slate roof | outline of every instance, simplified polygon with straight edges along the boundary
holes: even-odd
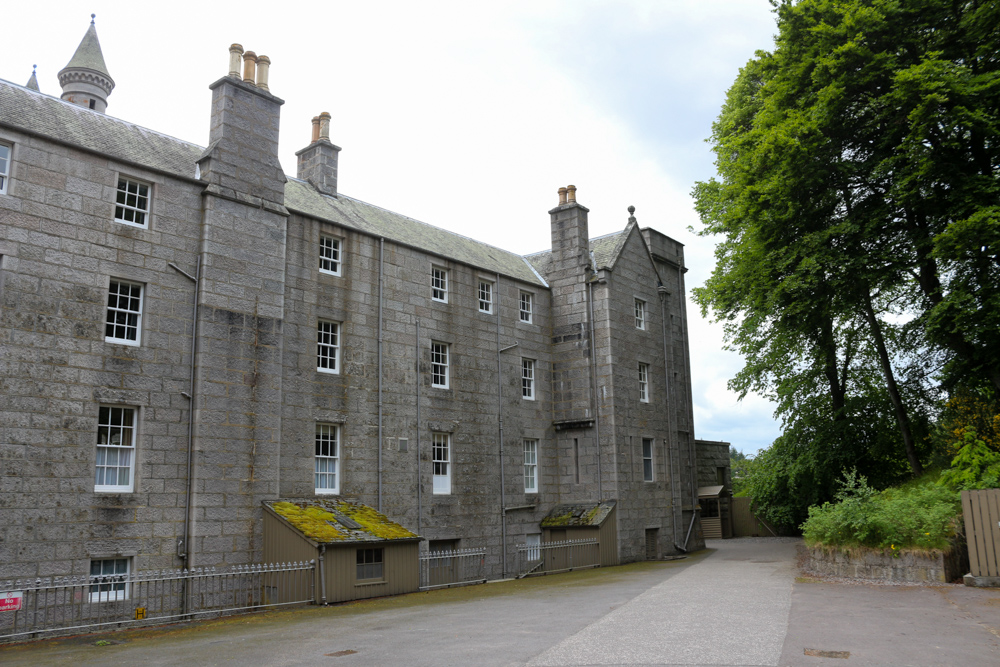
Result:
[[[607,500],[602,502],[560,504],[553,508],[541,522],[541,528],[588,527],[599,527],[609,515],[616,505],[616,500]]]
[[[70,61],[62,71],[69,69],[88,69],[98,72],[108,79],[113,81],[107,69],[97,35],[96,27],[93,20]]]
[[[76,146],[125,162],[194,181],[195,162],[204,154],[205,148],[78,106],[0,79],[0,124]],[[307,182],[289,177],[285,190],[285,206],[290,210],[413,247],[487,271],[544,287],[549,286],[520,255],[475,240],[344,195],[335,198],[321,194]]]
[[[629,228],[625,230],[590,239],[589,246],[594,267],[599,270],[605,268],[612,269],[628,237]],[[547,250],[525,256],[524,259],[543,277],[548,275],[552,261],[552,250]]]
[[[0,79],[0,124],[76,146],[126,162],[192,180],[194,176],[195,162],[202,153],[203,148],[101,113],[78,106]]]
[[[497,272],[527,283],[547,286],[524,261],[521,256],[353,198],[339,193],[336,198],[323,195],[306,182],[290,177],[285,189],[285,206],[291,210],[336,223],[340,225],[420,249],[492,272]]]
[[[268,500],[263,502],[264,506],[286,521],[290,526],[310,540],[319,544],[339,544],[369,542],[413,541],[421,538],[376,510],[353,499],[338,497],[324,498],[290,499]]]

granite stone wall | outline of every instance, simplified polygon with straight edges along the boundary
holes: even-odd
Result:
[[[213,84],[210,144],[185,178],[0,127],[0,138],[14,146],[9,191],[0,197],[0,516],[0,579],[88,573],[91,559],[127,557],[135,571],[254,562],[262,559],[262,499],[315,496],[315,428],[320,421],[340,428],[340,492],[376,507],[429,540],[457,540],[460,547],[487,547],[490,578],[513,573],[517,547],[555,504],[617,498],[620,560],[644,559],[646,530],[658,530],[659,553],[673,553],[692,516],[695,472],[685,320],[682,247],[659,233],[631,226],[613,269],[592,270],[585,208],[572,202],[550,211],[553,251],[545,286],[487,272],[433,252],[285,208],[283,172],[277,158],[280,99],[247,83],[227,77]],[[98,416],[102,406],[134,408],[137,419],[133,492],[95,492]],[[141,335],[135,346],[104,340],[109,284],[114,279],[142,286]],[[119,176],[151,185],[151,208],[145,228],[113,221]],[[451,435],[451,494],[433,494],[431,440],[434,432]],[[317,371],[317,324],[321,319],[339,324],[339,372]],[[319,235],[340,239],[342,264],[339,276],[319,271]],[[431,386],[431,341],[449,345],[449,387]],[[525,493],[523,439],[538,440],[538,491]],[[184,542],[189,422],[193,441],[191,541]],[[449,271],[448,303],[431,299],[431,265]],[[654,479],[643,480],[642,437],[654,439]],[[477,293],[481,279],[493,283],[494,312],[479,312]],[[522,358],[534,361],[534,398],[522,397]],[[649,402],[638,400],[638,363],[649,364]],[[517,316],[520,292],[533,294],[533,319],[527,324]],[[647,303],[646,326],[635,327],[634,299]]]

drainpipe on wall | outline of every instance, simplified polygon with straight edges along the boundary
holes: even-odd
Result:
[[[177,544],[177,556],[183,560],[187,570],[192,566],[190,545],[191,537],[191,528],[190,521],[193,499],[194,414],[195,406],[196,364],[198,348],[198,301],[202,258],[199,253],[194,277],[171,262],[167,265],[193,282],[194,286],[192,305],[191,354],[189,369],[189,391],[181,393],[189,400],[187,432],[186,483],[183,533]],[[182,594],[182,612],[186,614],[188,610],[188,597],[185,590]]]
[[[495,285],[496,333],[498,385],[498,441],[500,472],[500,498],[501,532],[502,580],[506,578],[507,571],[505,489],[504,450],[502,396],[502,374],[501,353],[519,346],[517,342],[510,346],[501,349],[500,344],[501,327],[500,306],[500,274],[497,272]]]
[[[688,444],[692,491],[692,519],[687,532],[684,545],[686,549],[694,524],[698,516],[698,492],[696,458],[696,454],[693,429],[693,404],[689,390],[691,377],[687,321],[686,314],[686,305],[682,299],[680,303],[680,315],[682,330],[683,357],[685,361],[686,384],[684,383],[686,397],[685,404],[688,408]],[[682,267],[678,264],[677,269],[679,295],[685,295]]]
[[[377,508],[380,513],[382,512],[383,470],[383,345],[383,298],[384,238],[380,237],[379,242],[378,305],[378,328],[377,347],[378,387],[377,391],[378,415],[377,437],[378,441],[378,501]]]
[[[416,388],[416,447],[417,469],[417,534],[419,535],[421,531],[422,507],[421,503],[422,497],[421,452],[421,442],[420,435],[421,431],[420,412],[420,393],[421,379],[419,363],[420,355],[420,322],[418,317],[415,321],[416,328],[415,335],[415,370],[416,380],[415,384]]]
[[[320,545],[320,550],[318,559],[319,563],[320,584],[321,596],[321,605],[326,606],[327,604],[326,586],[325,575],[325,560],[326,544]]]
[[[667,448],[670,456],[671,494],[671,499],[673,507],[672,530],[672,542],[677,550],[684,550],[679,543],[680,536],[679,531],[682,527],[682,506],[683,491],[681,487],[679,453],[677,445],[677,439],[672,416],[674,407],[671,403],[670,394],[669,334],[669,322],[667,318],[666,303],[670,292],[661,284],[656,288],[660,299],[662,342],[663,341],[665,388],[665,398],[667,413]]]
[[[588,304],[588,310],[590,330],[590,338],[592,377],[592,394],[594,402],[595,431],[597,455],[598,501],[603,503],[602,455],[600,433],[600,396],[598,388],[595,330],[594,324],[593,289],[594,281],[605,284],[607,280],[601,279],[597,280],[595,273],[592,280],[588,282],[589,295]]]

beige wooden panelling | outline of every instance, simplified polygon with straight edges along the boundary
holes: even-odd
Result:
[[[971,575],[975,576],[990,577],[1000,577],[1000,489],[989,489],[985,490],[962,491],[961,495],[965,527],[968,545]]]
[[[722,523],[720,518],[717,517],[713,518],[702,518],[701,520],[704,538],[707,539],[719,539],[723,537],[722,528]]]
[[[732,497],[730,503],[733,529],[732,533],[733,537],[761,536],[773,536],[774,532],[769,529],[764,521],[755,516],[752,510],[752,499],[747,497]]]
[[[317,546],[275,514],[266,506],[263,513],[264,523],[264,543],[263,558],[265,563],[279,563],[318,560],[319,556],[319,550]],[[319,575],[321,569],[317,566],[314,581],[314,593],[316,600],[320,601],[321,593]]]
[[[609,513],[602,524],[600,528],[598,536],[600,549],[600,562],[601,566],[613,566],[619,564],[618,555],[617,509],[613,508]]]
[[[419,541],[407,542],[355,543],[343,545],[328,545],[325,558],[326,589],[328,602],[336,602],[400,594],[419,590]],[[356,554],[359,548],[383,548],[383,579],[377,583],[359,583],[356,576],[357,570]]]

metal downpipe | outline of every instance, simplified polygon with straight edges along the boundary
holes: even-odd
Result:
[[[589,293],[588,308],[590,335],[592,382],[592,389],[595,423],[595,433],[597,457],[598,501],[603,502],[603,490],[602,457],[600,433],[600,397],[598,386],[594,316],[593,282],[588,282]]]
[[[319,565],[321,600],[321,604],[326,607],[327,603],[327,599],[325,575],[325,559],[326,545],[320,545],[319,559],[318,557]]]
[[[420,410],[420,388],[421,384],[420,365],[419,361],[420,357],[420,321],[418,317],[415,321],[416,328],[415,331],[415,370],[416,380],[415,384],[416,390],[416,447],[417,469],[417,534],[419,535],[421,531],[422,519],[422,491],[421,440],[420,435],[421,431]]]
[[[186,480],[183,534],[178,545],[178,555],[184,562],[186,569],[191,567],[190,551],[191,529],[190,519],[193,501],[194,420],[196,376],[198,345],[198,305],[202,257],[199,253],[194,277],[171,262],[169,266],[192,281],[194,285],[192,304],[191,354],[189,368],[189,391],[185,394],[189,401],[187,432]],[[182,594],[182,612],[186,615],[189,605],[187,591]]]
[[[379,242],[378,304],[377,370],[378,376],[377,401],[378,419],[377,429],[378,449],[378,499],[377,508],[379,512],[383,511],[382,503],[383,487],[383,362],[383,279],[384,257],[384,238],[380,237]]]
[[[670,384],[669,323],[667,319],[666,304],[669,294],[666,288],[660,285],[657,290],[660,297],[661,325],[664,359],[665,395],[667,414],[667,448],[670,455],[671,499],[673,507],[672,528],[672,541],[676,549],[684,550],[679,544],[679,532],[682,527],[682,506],[683,491],[680,485],[680,465],[676,434],[672,416],[674,406],[671,401],[670,394]]]
[[[507,569],[507,551],[505,497],[504,443],[503,428],[502,385],[502,372],[500,339],[501,333],[500,300],[500,274],[497,272],[495,287],[496,333],[498,393],[498,441],[500,476],[500,498],[501,532],[502,579],[506,579]]]

